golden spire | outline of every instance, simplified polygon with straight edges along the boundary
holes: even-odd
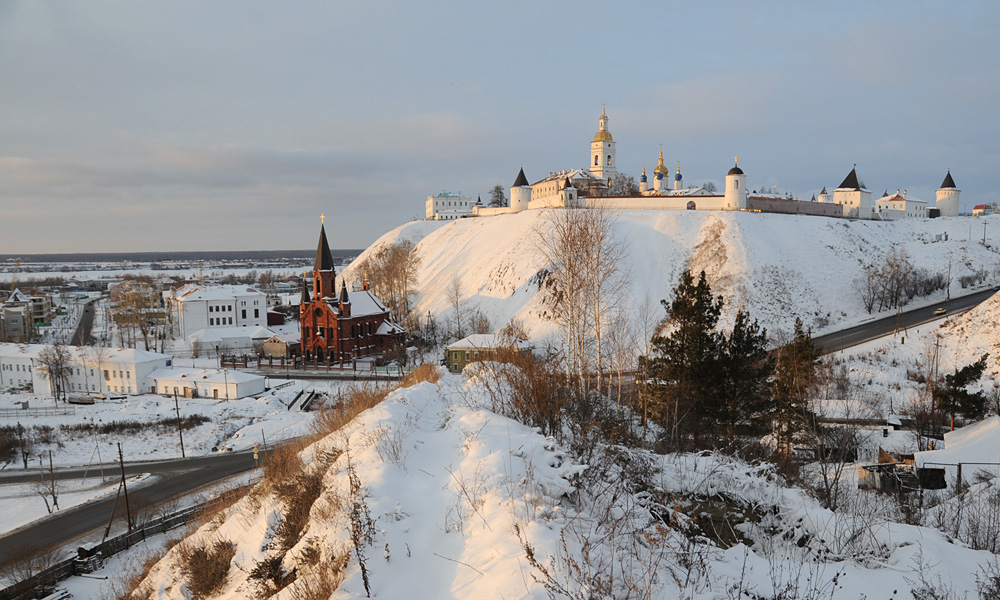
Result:
[[[653,173],[662,173],[664,177],[669,176],[669,170],[665,166],[663,157],[662,145],[659,154],[659,158],[657,166]]]

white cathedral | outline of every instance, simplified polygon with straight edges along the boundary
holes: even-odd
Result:
[[[488,216],[521,212],[530,209],[572,207],[602,207],[618,209],[655,209],[749,211],[885,220],[929,216],[926,202],[906,197],[906,191],[890,196],[887,191],[878,201],[872,201],[872,195],[858,176],[855,167],[831,195],[824,188],[817,199],[807,201],[765,193],[747,192],[745,172],[738,166],[738,156],[725,177],[725,187],[721,195],[700,187],[685,187],[679,164],[672,181],[661,148],[651,187],[643,166],[638,195],[611,195],[611,185],[618,174],[614,139],[609,129],[607,111],[602,111],[597,132],[590,145],[590,161],[588,169],[555,171],[532,185],[521,168],[510,190],[508,207],[470,206],[465,216]],[[949,171],[937,193],[937,208],[942,216],[958,216],[959,192]]]

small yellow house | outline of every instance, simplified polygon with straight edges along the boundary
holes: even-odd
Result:
[[[448,346],[445,352],[445,363],[450,372],[459,373],[471,362],[495,359],[501,351],[505,351],[513,349],[522,353],[530,353],[533,349],[530,343],[526,341],[493,334],[473,334]]]

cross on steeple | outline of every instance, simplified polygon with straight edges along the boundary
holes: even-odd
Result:
[[[325,224],[325,216],[322,212],[321,214],[321,225],[324,224]]]

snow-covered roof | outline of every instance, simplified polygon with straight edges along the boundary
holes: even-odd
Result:
[[[888,204],[892,202],[902,202],[927,205],[927,202],[913,197],[909,197],[901,193],[898,191],[893,195],[885,195],[875,200],[876,204]]]
[[[388,310],[384,304],[372,294],[371,290],[355,290],[350,292],[351,310],[351,316],[356,317],[374,315],[385,313]]]
[[[204,343],[217,342],[221,342],[228,339],[236,339],[249,338],[255,340],[261,340],[269,338],[275,333],[263,326],[255,326],[253,327],[233,327],[202,329],[197,331],[188,337],[188,341],[196,341]]]
[[[977,423],[944,434],[945,448],[940,450],[929,450],[915,453],[915,461],[918,467],[927,464],[931,467],[939,466],[943,464],[972,463],[1000,463],[1000,416],[991,416]]]
[[[63,346],[69,354],[71,361],[81,363],[95,363],[99,361],[108,364],[138,364],[167,359],[171,359],[170,355],[138,349],[122,348],[110,348]],[[28,344],[0,343],[0,357],[24,357],[38,359],[41,353],[51,346],[44,344]],[[90,353],[100,351],[100,357]]]
[[[403,328],[396,324],[388,320],[386,320],[381,323],[376,332],[377,335],[386,335],[402,333],[404,332]]]
[[[546,177],[532,184],[533,186],[549,182],[562,182],[568,178],[572,180],[589,180],[595,182],[602,182],[607,183],[603,179],[593,175],[588,171],[580,169],[575,169],[571,170],[564,170],[551,173]]]
[[[28,299],[19,289],[15,288],[11,295],[7,298],[6,302],[15,303],[13,302],[25,303],[29,301]]]
[[[193,284],[189,284],[178,289],[173,295],[179,302],[196,301],[230,300],[241,297],[263,295],[263,293],[250,286],[240,285],[201,286]]]
[[[242,383],[262,379],[261,376],[234,370],[221,369],[165,367],[154,370],[149,376],[158,382],[165,381],[195,381],[203,383],[218,383],[222,384],[231,383]]]
[[[520,350],[527,350],[533,347],[529,342],[515,338],[510,338],[495,334],[473,334],[448,346],[447,350],[472,349],[487,349],[504,348],[513,346]]]

